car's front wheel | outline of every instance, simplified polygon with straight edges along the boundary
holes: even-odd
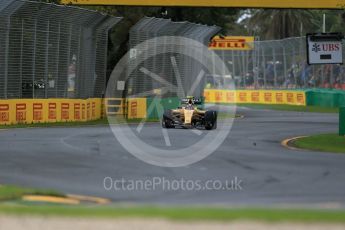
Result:
[[[206,111],[205,116],[205,129],[208,130],[216,129],[217,127],[217,112],[215,111]]]
[[[172,117],[171,116],[171,110],[168,110],[164,112],[162,122],[162,127],[165,128],[173,128],[175,127],[172,120],[168,118]]]
[[[174,126],[171,120],[163,119],[162,122],[162,127],[165,128],[174,128]]]

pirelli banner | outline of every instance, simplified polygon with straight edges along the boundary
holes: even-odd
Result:
[[[147,99],[145,98],[128,98],[127,104],[128,108],[128,114],[127,118],[130,119],[135,119],[146,118],[147,116]]]
[[[102,99],[94,98],[96,99],[26,99],[0,100],[0,125],[9,124],[18,124],[41,123],[58,122],[81,121],[95,120],[101,118]]]
[[[209,45],[209,49],[214,50],[241,50],[246,51],[254,49],[254,37],[244,36],[224,36],[226,37],[220,36],[214,36]]]
[[[230,104],[234,103],[267,104],[282,104],[295,105],[306,106],[306,95],[304,91],[274,90],[225,90],[209,89],[204,90],[205,103],[221,103]]]

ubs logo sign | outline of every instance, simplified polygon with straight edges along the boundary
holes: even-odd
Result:
[[[316,52],[316,53],[321,51],[328,52],[339,51],[340,49],[340,44],[336,44],[335,42],[335,44],[331,43],[327,44],[328,43],[321,44],[323,45],[316,43],[314,43],[312,47],[312,51]]]
[[[326,34],[307,34],[307,56],[308,64],[343,64],[342,51],[342,43],[343,35],[339,33],[330,33]]]
[[[312,51],[316,52],[316,53],[320,51],[321,51],[320,45],[315,43],[313,45]]]

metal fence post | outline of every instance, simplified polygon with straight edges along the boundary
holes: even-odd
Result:
[[[266,63],[265,52],[264,47],[261,47],[262,51],[263,65],[263,74],[264,82],[264,86],[265,90],[267,88],[267,84],[266,71]]]
[[[344,136],[345,134],[345,107],[340,107],[339,110],[339,136]]]
[[[329,81],[330,87],[333,87],[335,81],[334,76],[334,65],[331,65],[331,69],[330,72],[331,70],[330,77],[330,83]]]
[[[225,74],[225,70],[224,66],[223,66],[225,61],[224,50],[221,50],[221,58],[223,62],[222,65],[223,63],[222,68],[222,72],[221,70],[223,77]]]
[[[246,89],[247,84],[246,79],[246,69],[245,65],[246,66],[244,53],[245,52],[241,51],[242,61],[242,72],[244,81],[244,85],[243,85]]]
[[[253,76],[254,88],[257,89],[259,85],[259,68],[260,70],[258,63],[260,63],[259,60],[259,49],[257,49],[256,46],[252,52],[253,56],[252,59],[253,57]]]
[[[292,65],[292,72],[294,76],[294,88],[297,88],[297,77],[295,71],[295,66],[297,65],[296,60],[296,56],[295,58],[296,53],[295,49],[293,46],[292,60],[293,64]]]
[[[49,97],[48,96],[48,67],[49,51],[49,44],[50,28],[50,20],[48,20],[47,25],[46,42],[45,63],[44,78],[44,82],[45,98]]]
[[[284,85],[288,83],[287,78],[287,74],[288,76],[287,71],[287,65],[286,50],[284,46],[283,47],[283,54],[284,70],[284,78],[285,84],[282,85]],[[285,86],[288,87],[288,85]]]
[[[325,71],[323,70],[325,70],[323,65],[322,67],[321,65],[321,88],[325,83]]]
[[[23,78],[23,52],[24,36],[24,21],[22,18],[21,23],[21,36],[20,53],[20,65],[19,69],[20,75],[20,87],[22,88]],[[20,93],[19,97],[22,98],[22,90],[21,88],[19,91]]]
[[[71,50],[72,34],[72,25],[71,23],[69,30],[68,38],[67,53],[67,69],[66,74],[68,77],[69,71],[70,60]],[[65,97],[67,98],[69,97],[68,90],[68,78],[67,81],[65,85]]]
[[[36,48],[37,32],[37,19],[35,19],[34,34],[33,50],[32,67],[32,98],[35,98],[35,76],[36,72],[35,68],[36,64]]]
[[[233,77],[235,80],[236,74],[236,70],[235,61],[234,52],[232,49],[231,53],[232,57],[232,65]]]
[[[274,87],[277,87],[277,77],[276,62],[276,54],[275,49],[276,48],[272,47],[273,63],[274,79]]]
[[[8,97],[8,91],[7,93],[8,85],[8,67],[9,49],[9,39],[10,29],[11,19],[9,15],[7,18],[7,22],[5,30],[6,30],[6,34],[5,49],[5,63],[4,69],[5,67],[4,75],[5,79],[4,80],[4,98],[7,99]]]
[[[81,92],[79,88],[81,86],[80,82],[81,78],[80,73],[81,73],[81,69],[83,62],[81,59],[82,58],[81,53],[81,45],[83,37],[82,34],[83,30],[81,25],[79,28],[78,38],[78,42],[77,55],[76,53],[77,59],[76,65],[77,67],[75,73],[75,85],[74,89],[73,98],[80,97],[81,97]]]
[[[212,54],[212,64],[213,62],[212,67],[212,72],[215,73],[215,54],[216,56],[215,51],[213,51]]]
[[[104,92],[102,92],[102,96],[105,95],[105,91],[107,87],[107,63],[105,63],[104,66],[104,74],[105,72],[104,81]],[[104,53],[104,60],[107,60],[108,55],[107,50]],[[105,37],[105,41],[107,45],[109,41],[108,34],[108,32],[106,36]]]
[[[58,34],[57,49],[56,66],[56,75],[55,86],[54,84],[55,88],[55,97],[58,97],[58,88],[59,76],[59,72],[60,56],[60,45],[61,29],[61,24],[59,21],[58,30]]]

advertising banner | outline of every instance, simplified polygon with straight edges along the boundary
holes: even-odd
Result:
[[[20,99],[0,100],[0,125],[16,124],[21,123],[21,124],[38,123],[54,122],[77,121],[84,121],[100,119],[101,117],[102,99],[98,98],[93,98],[91,99]]]
[[[147,114],[147,99],[145,98],[129,98],[127,102],[128,107],[127,112],[128,110],[128,119],[133,119],[146,118]]]
[[[205,103],[221,103],[230,104],[235,103],[242,104],[240,103],[261,104],[279,104],[302,105],[306,106],[306,96],[304,91],[270,90],[225,90],[209,89],[204,90]]]
[[[227,36],[223,37],[219,36],[215,36],[211,41],[209,45],[209,49],[216,50],[252,50],[254,47],[254,37],[244,36]]]

